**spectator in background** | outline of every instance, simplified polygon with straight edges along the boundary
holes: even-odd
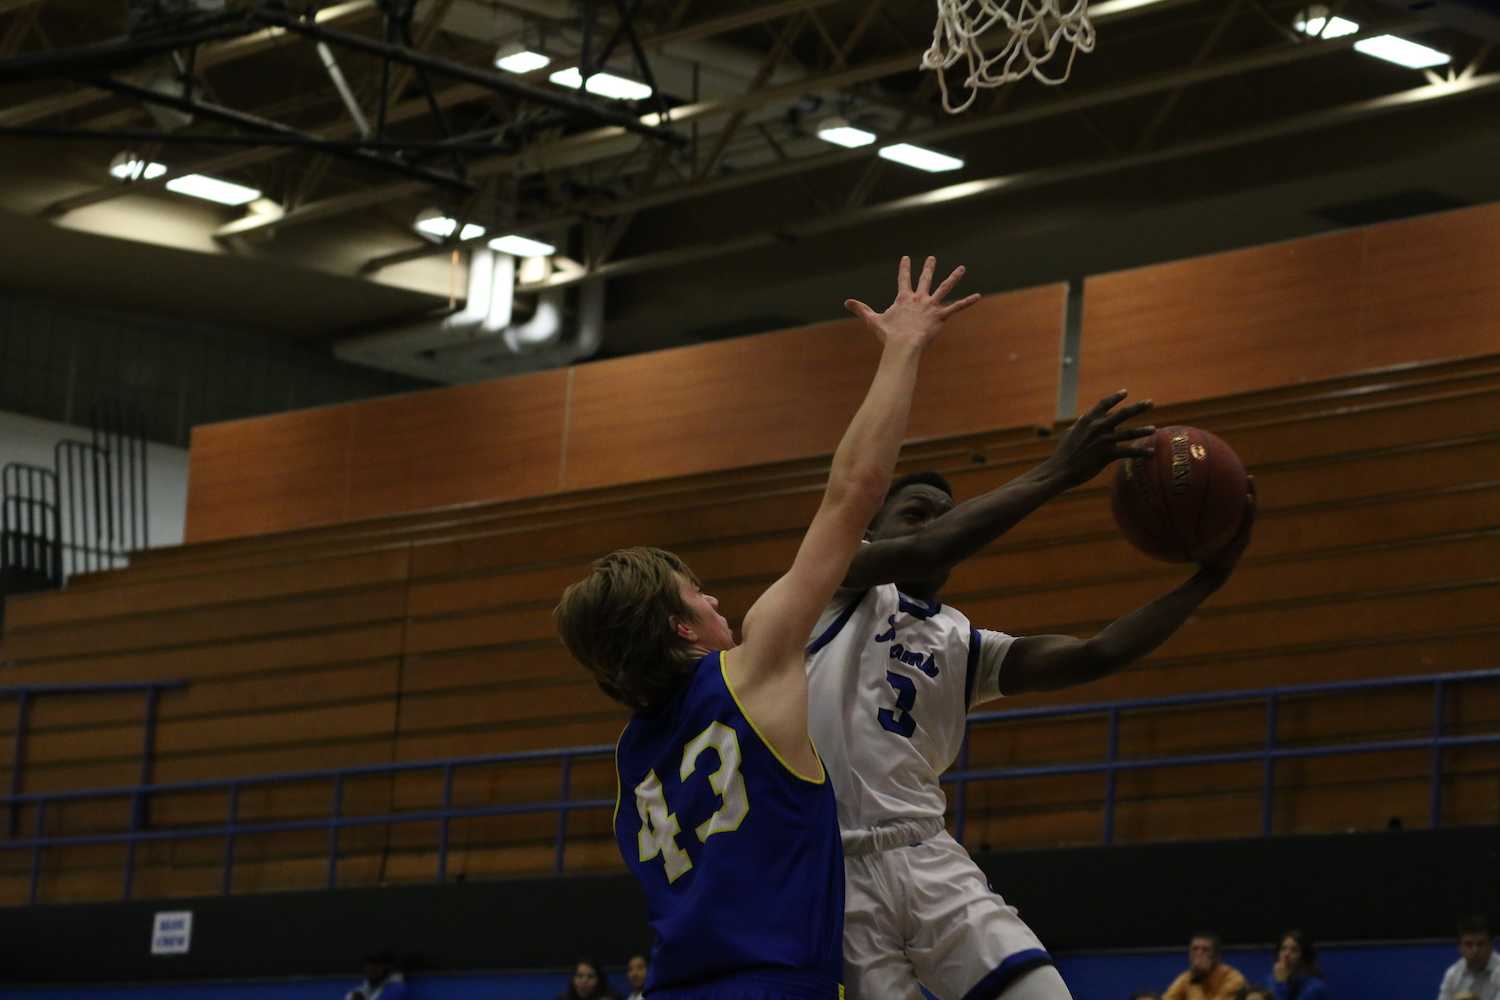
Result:
[[[643,1000],[644,994],[644,985],[646,981],[649,969],[649,964],[646,956],[638,953],[633,955],[628,959],[626,967],[626,976],[630,992],[626,1000]]]
[[[1221,961],[1219,935],[1212,932],[1201,932],[1191,936],[1189,948],[1189,968],[1178,976],[1163,995],[1163,1000],[1237,1000],[1239,994],[1246,986],[1246,981],[1239,971]]]
[[[560,995],[559,1000],[619,1000],[610,990],[605,970],[599,963],[588,960],[579,960],[569,981],[567,989]]]
[[[1500,958],[1494,954],[1493,939],[1486,919],[1482,916],[1472,916],[1461,921],[1458,928],[1460,959],[1446,971],[1441,982],[1438,1000],[1500,1000]]]
[[[1301,930],[1289,930],[1282,937],[1276,963],[1273,969],[1274,986],[1273,991],[1275,1000],[1329,1000],[1330,994],[1321,977],[1314,943]]]
[[[368,956],[363,963],[365,980],[360,986],[346,994],[345,1000],[407,1000],[408,992],[403,976],[398,967],[398,962],[393,950],[385,949]]]

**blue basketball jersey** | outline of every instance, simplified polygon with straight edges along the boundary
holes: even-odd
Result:
[[[840,995],[844,898],[843,860],[833,789],[825,774],[798,776],[763,739],[739,705],[723,669],[722,653],[702,656],[684,690],[660,710],[631,717],[615,752],[620,792],[615,815],[615,835],[625,861],[644,888],[656,938],[646,991],[672,996],[717,996],[716,986],[749,976],[784,984],[780,996],[834,999]]]

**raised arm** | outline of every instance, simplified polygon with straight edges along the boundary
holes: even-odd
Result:
[[[726,659],[726,672],[741,702],[763,733],[794,767],[816,770],[816,761],[807,737],[804,649],[808,634],[845,573],[868,523],[883,500],[907,424],[920,356],[948,317],[976,302],[977,294],[946,306],[943,301],[964,273],[959,267],[935,290],[930,289],[936,262],[929,257],[914,288],[909,257],[901,259],[895,303],[879,315],[862,302],[848,300],[845,307],[861,318],[883,343],[881,358],[872,384],[835,452],[823,500],[804,537],[790,569],[753,604],[742,625],[742,643]]]
[[[1128,394],[1123,389],[1102,399],[1067,431],[1051,456],[1033,468],[1000,487],[958,505],[908,536],[875,541],[858,549],[842,586],[860,589],[901,580],[928,579],[942,575],[1009,530],[1044,503],[1066,491],[1091,480],[1113,461],[1151,453],[1150,443],[1133,443],[1154,433],[1155,427],[1124,428],[1120,426],[1150,409],[1153,404],[1148,400],[1115,410]]]
[[[1227,581],[1249,541],[1255,516],[1254,483],[1252,478],[1243,523],[1235,539],[1220,554],[1202,564],[1193,577],[1170,592],[1119,619],[1088,640],[1054,635],[1020,637],[1014,641],[999,667],[998,690],[1007,695],[1064,688],[1109,676],[1157,648],[1184,624],[1197,607]]]

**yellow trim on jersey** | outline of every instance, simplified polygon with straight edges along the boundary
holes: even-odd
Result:
[[[612,833],[616,831],[617,822],[621,799],[621,780],[619,760],[619,745],[629,727],[628,721],[617,738],[613,757],[616,789],[615,803],[611,821]]]
[[[742,703],[727,675],[727,651],[720,651],[720,670],[725,686],[742,715],[763,744],[783,767],[794,777],[810,784],[819,785],[824,784],[827,779],[826,770],[809,735],[809,746],[813,749],[815,758],[818,762],[819,775],[816,779],[802,774],[785,759],[772,742],[768,740]]]

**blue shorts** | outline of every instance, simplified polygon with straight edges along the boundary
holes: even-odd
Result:
[[[824,976],[799,971],[775,969],[759,969],[695,983],[655,988],[647,992],[647,1000],[843,1000],[844,992],[841,984]]]

